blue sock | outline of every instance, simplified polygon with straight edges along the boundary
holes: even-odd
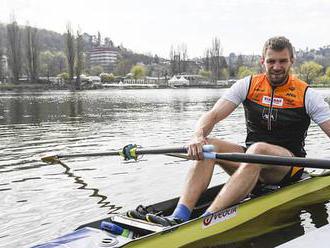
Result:
[[[186,206],[183,204],[178,204],[176,207],[176,208],[173,213],[170,217],[173,218],[180,219],[184,221],[188,221],[190,217],[191,213],[190,209]]]

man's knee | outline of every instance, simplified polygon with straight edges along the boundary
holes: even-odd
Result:
[[[234,152],[243,153],[245,152],[242,146],[238,145],[239,144],[232,143],[222,139],[218,138],[215,138],[211,137],[213,138],[207,138],[208,143],[214,145],[215,149],[215,152],[221,152],[219,153],[228,152]]]
[[[267,143],[263,142],[257,142],[253,144],[247,149],[246,153],[251,154],[265,154],[269,153],[270,147],[271,146]]]
[[[244,171],[244,172],[252,174],[260,174],[260,170],[261,171],[263,167],[261,165],[257,164],[250,164],[244,163],[240,165],[239,170],[240,172]]]

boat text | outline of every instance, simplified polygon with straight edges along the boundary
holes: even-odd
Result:
[[[238,206],[233,206],[233,207],[223,210],[216,212],[203,218],[203,222],[202,227],[205,228],[209,227],[213,225],[224,221],[232,218],[235,216],[236,216],[238,210]]]

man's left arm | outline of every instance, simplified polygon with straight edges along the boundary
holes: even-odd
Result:
[[[314,122],[319,125],[322,130],[330,137],[330,109],[329,105],[325,100],[323,96],[317,91],[315,89],[309,88],[308,89],[306,93],[305,102],[306,110],[309,115]]]
[[[330,120],[328,120],[324,122],[319,125],[321,128],[328,136],[330,139]]]

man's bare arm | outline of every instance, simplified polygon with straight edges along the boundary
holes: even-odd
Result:
[[[192,158],[197,159],[203,159],[202,149],[202,145],[207,144],[206,138],[211,132],[216,124],[227,117],[231,113],[234,111],[237,105],[230,101],[223,99],[219,99],[212,109],[201,116],[197,123],[193,139],[190,142],[188,146],[188,153]]]
[[[321,124],[320,125],[321,128],[328,136],[330,139],[330,120],[328,120],[326,121]]]

